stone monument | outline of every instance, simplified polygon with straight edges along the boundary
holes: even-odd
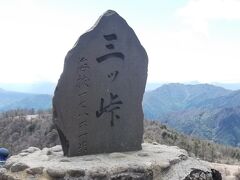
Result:
[[[65,156],[75,156],[91,154],[141,150],[143,130],[143,121],[142,100],[147,77],[147,70],[148,60],[146,52],[140,43],[133,30],[128,26],[127,22],[114,11],[109,10],[101,16],[95,25],[88,31],[80,37],[74,46],[68,53],[65,58],[64,69],[56,87],[53,102],[53,121],[57,128]]]

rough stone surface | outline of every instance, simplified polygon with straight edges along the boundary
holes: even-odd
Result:
[[[66,174],[64,170],[60,168],[56,168],[50,167],[52,168],[48,168],[47,171],[48,175],[53,178],[63,178],[65,175]]]
[[[67,157],[63,156],[63,152],[55,153],[50,155],[46,155],[46,152],[52,148],[44,148],[44,150],[33,152],[26,156],[22,156],[18,155],[10,157],[7,162],[11,168],[15,163],[26,163],[30,168],[24,171],[14,173],[6,169],[0,170],[0,177],[14,177],[20,179],[30,179],[49,180],[53,179],[80,180],[97,180],[101,179],[108,180],[122,180],[126,179],[137,180],[173,180],[193,179],[198,176],[205,177],[201,180],[220,180],[212,178],[213,172],[207,162],[194,159],[188,156],[187,152],[174,146],[168,147],[170,146],[155,144],[156,145],[144,143],[142,145],[143,149],[139,151],[135,151],[122,153],[118,153],[102,154],[73,157]],[[40,169],[43,173],[32,173],[28,173],[34,169]],[[214,173],[214,176],[219,176],[219,174]],[[49,157],[47,162],[45,156]],[[61,161],[67,159],[70,161]],[[186,158],[180,158],[182,157],[188,157]],[[171,164],[170,162],[176,162]]]
[[[43,174],[43,169],[45,168],[41,167],[36,167],[34,168],[30,168],[26,170],[27,173],[33,175],[39,174],[39,175]]]
[[[16,172],[23,171],[28,168],[29,168],[29,166],[22,162],[18,162],[14,163],[11,167],[11,172]]]
[[[128,26],[127,22],[114,11],[106,11],[100,18],[94,26],[87,32],[81,36],[74,46],[68,53],[65,59],[64,69],[56,88],[53,100],[54,117],[53,120],[58,130],[64,153],[67,156],[74,156],[92,154],[140,150],[142,141],[143,129],[143,121],[142,100],[146,82],[148,60],[146,52],[140,43],[133,30]]]
[[[223,180],[221,179],[217,179],[213,177],[212,172],[206,172],[199,169],[193,169],[188,176],[183,179],[186,180],[214,180],[212,179],[217,180]]]

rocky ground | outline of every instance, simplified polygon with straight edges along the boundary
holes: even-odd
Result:
[[[212,171],[210,165],[202,161],[189,157],[186,151],[174,146],[168,146],[155,143],[150,144],[145,143],[141,145],[144,148],[140,151],[120,153],[103,154],[74,157],[69,158],[64,156],[60,145],[49,148],[45,148],[41,150],[35,147],[31,147],[23,151],[18,155],[10,157],[3,168],[0,169],[0,180],[15,180],[48,180],[53,179],[84,180],[98,179],[105,180],[109,179],[114,180],[125,180],[130,179],[137,180],[189,180],[193,179],[212,180],[217,180],[217,173]]]
[[[214,169],[218,170],[222,174],[223,180],[239,180],[240,174],[240,165],[231,165],[216,163],[210,163],[210,166]]]

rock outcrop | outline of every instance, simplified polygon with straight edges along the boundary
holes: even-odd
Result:
[[[116,151],[120,152],[140,150],[142,141],[143,131],[143,117],[142,102],[147,76],[148,57],[145,50],[139,41],[133,30],[122,17],[114,11],[110,10],[102,15],[94,26],[79,38],[75,45],[66,55],[63,72],[60,77],[54,94],[53,103],[53,121],[57,128],[63,149],[64,155],[69,157],[102,153],[111,153]]]
[[[15,156],[10,157],[5,164],[4,168],[0,168],[0,179],[2,180],[6,179],[19,180],[27,179],[36,180],[60,179],[77,180],[89,180],[93,179],[97,180],[99,179],[106,180],[110,179],[115,180],[131,179],[136,180],[173,180],[194,179],[193,177],[200,173],[202,180],[214,180],[211,168],[208,163],[189,157],[186,151],[174,146],[161,145],[156,143],[150,144],[145,143],[141,145],[144,148],[140,151],[117,153],[90,155],[75,157],[64,157],[61,146],[55,146],[51,148],[45,148],[41,150],[40,149],[31,147],[19,154]]]

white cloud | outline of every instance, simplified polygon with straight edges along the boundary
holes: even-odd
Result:
[[[203,19],[230,19],[228,20],[236,19],[240,19],[240,13],[239,8],[240,10],[240,1],[238,0],[190,0],[188,4],[184,7],[180,9],[178,13],[182,16]]]
[[[30,0],[10,0],[12,1],[0,2],[0,21],[1,25],[0,32],[0,50],[1,48],[0,57],[0,82],[27,82],[47,80],[53,81],[57,81],[61,73],[65,55],[69,49],[73,46],[79,35],[87,30],[92,25],[91,21],[86,21],[86,14],[84,10],[77,14],[62,12],[59,8],[53,9],[49,8],[48,6],[44,7],[36,1]],[[92,20],[95,16],[87,18]]]
[[[182,20],[186,23],[190,24],[195,32],[200,32],[206,34],[208,33],[208,25],[210,21],[215,20],[223,19],[224,20],[240,20],[240,0],[190,0],[187,4],[187,5],[181,8],[177,11],[177,15],[182,18],[184,18]]]
[[[149,74],[148,78],[149,82],[180,82],[196,80],[202,82],[221,81],[225,82],[240,81],[239,61],[240,57],[238,47],[240,47],[240,42],[235,42],[212,39],[211,35],[208,35],[208,24],[213,20],[217,18],[234,19],[239,19],[239,12],[234,9],[240,9],[238,5],[238,1],[229,0],[225,1],[215,0],[202,0],[196,1],[190,0],[186,6],[178,10],[178,20],[186,22],[179,26],[175,24],[171,27],[160,27],[163,25],[156,23],[145,25],[146,21],[136,22],[134,13],[130,12],[126,12],[122,14],[134,29],[146,50],[149,57]],[[61,72],[65,56],[68,50],[72,47],[79,36],[92,26],[98,17],[104,10],[100,9],[81,8],[79,11],[68,11],[64,8],[52,8],[48,6],[38,5],[40,1],[28,0],[13,0],[4,2],[0,0],[0,22],[1,26],[0,31],[0,82],[27,82],[43,80],[57,81]],[[229,12],[231,7],[231,14],[222,11],[222,3],[226,3],[231,4],[226,6]],[[230,7],[233,2],[236,3]],[[145,17],[147,19],[152,17]]]

